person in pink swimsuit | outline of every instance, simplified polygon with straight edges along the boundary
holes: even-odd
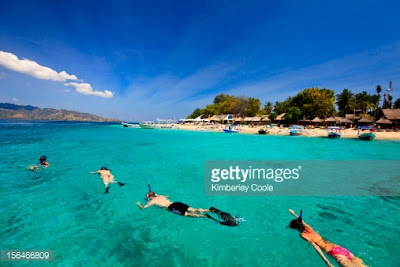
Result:
[[[329,255],[333,257],[341,266],[348,267],[364,267],[366,266],[363,261],[359,258],[355,256],[347,249],[336,244],[332,243],[325,239],[315,231],[307,224],[302,220],[302,212],[299,218],[290,222],[290,228],[298,230],[300,232],[300,236],[307,241],[316,245]]]

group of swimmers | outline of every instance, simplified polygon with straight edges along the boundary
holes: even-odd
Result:
[[[334,258],[341,266],[350,267],[362,267],[366,266],[361,259],[355,256],[347,249],[336,244],[330,242],[324,238],[311,228],[311,226],[305,223],[302,218],[302,210],[299,217],[292,210],[288,210],[297,218],[289,223],[290,228],[298,230],[301,237],[313,245],[313,246],[328,266],[333,266],[321,251],[321,249],[326,253]],[[150,185],[148,185],[148,191],[146,195],[147,202],[144,206],[139,202],[136,203],[140,209],[145,209],[153,205],[182,216],[192,217],[207,218],[217,222],[222,225],[233,226],[239,226],[239,219],[227,213],[212,207],[208,209],[193,208],[188,205],[181,202],[172,202],[166,195],[159,195],[152,191]],[[113,176],[106,165],[94,172],[90,172],[90,174],[98,174],[102,180],[105,187],[105,193],[108,193],[110,188],[108,184],[113,184],[117,183],[120,187],[126,184],[115,180],[114,174]],[[31,166],[27,169],[35,171],[42,168],[46,168],[50,166],[46,156],[41,156],[39,160],[39,164]],[[216,219],[209,214],[216,214],[222,221]]]

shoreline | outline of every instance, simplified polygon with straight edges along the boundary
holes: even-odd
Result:
[[[184,130],[202,132],[223,132],[224,125],[219,125],[217,129],[211,130],[204,130],[205,126],[201,125],[189,125],[175,124],[179,130]],[[376,140],[400,140],[400,132],[376,132]],[[283,127],[281,128],[277,127],[273,127],[272,129],[268,128],[269,133],[265,135],[288,136],[289,127]],[[255,134],[259,135],[258,130],[266,127],[257,126],[251,127],[247,126],[239,126],[240,131],[239,134]],[[323,137],[327,138],[327,129],[306,129],[306,132],[310,133],[309,137]],[[342,134],[341,138],[352,139],[358,139],[357,130],[351,129],[342,130]],[[207,125],[207,128],[214,127],[213,125]],[[307,133],[300,136],[307,137]]]

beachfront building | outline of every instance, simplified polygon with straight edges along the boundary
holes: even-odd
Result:
[[[286,119],[284,118],[285,114],[285,113],[283,113],[279,115],[275,118],[274,122],[275,120],[275,123],[277,123],[279,127],[281,124],[284,124]]]
[[[345,118],[340,118],[339,123],[340,125],[344,127],[349,127],[350,129],[353,125],[353,121],[349,119]]]
[[[382,109],[383,115],[384,113],[385,118],[391,121],[394,128],[398,128],[400,125],[400,109]]]
[[[386,129],[391,127],[392,125],[392,121],[388,119],[385,117],[381,117],[380,119],[375,122],[381,129]]]
[[[239,117],[235,117],[234,120],[234,124],[242,124],[244,119],[245,118]]]
[[[337,120],[337,117],[334,117],[332,116],[324,120],[325,124],[329,126],[334,126],[337,124],[335,123],[340,123],[340,120]]]
[[[260,126],[261,125],[266,125],[270,123],[271,121],[268,115],[265,115],[261,116]]]
[[[311,122],[314,128],[315,127],[319,127],[321,126],[323,122],[322,119],[321,120],[318,116],[316,117],[312,120],[311,121]]]
[[[367,116],[363,118],[359,120],[358,119],[357,125],[362,126],[366,126],[371,125],[374,121],[374,120],[371,116]]]

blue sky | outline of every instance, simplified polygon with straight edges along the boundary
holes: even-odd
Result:
[[[339,92],[345,87],[357,93],[364,90],[374,94],[377,83],[386,89],[392,79],[394,89],[394,99],[400,98],[400,38],[399,1],[161,1],[10,1],[0,0],[0,102],[74,110],[125,120],[139,121],[160,118],[184,118],[196,108],[211,103],[215,95],[223,93],[256,97],[263,101],[281,101],[305,88],[315,86],[328,88]]]

